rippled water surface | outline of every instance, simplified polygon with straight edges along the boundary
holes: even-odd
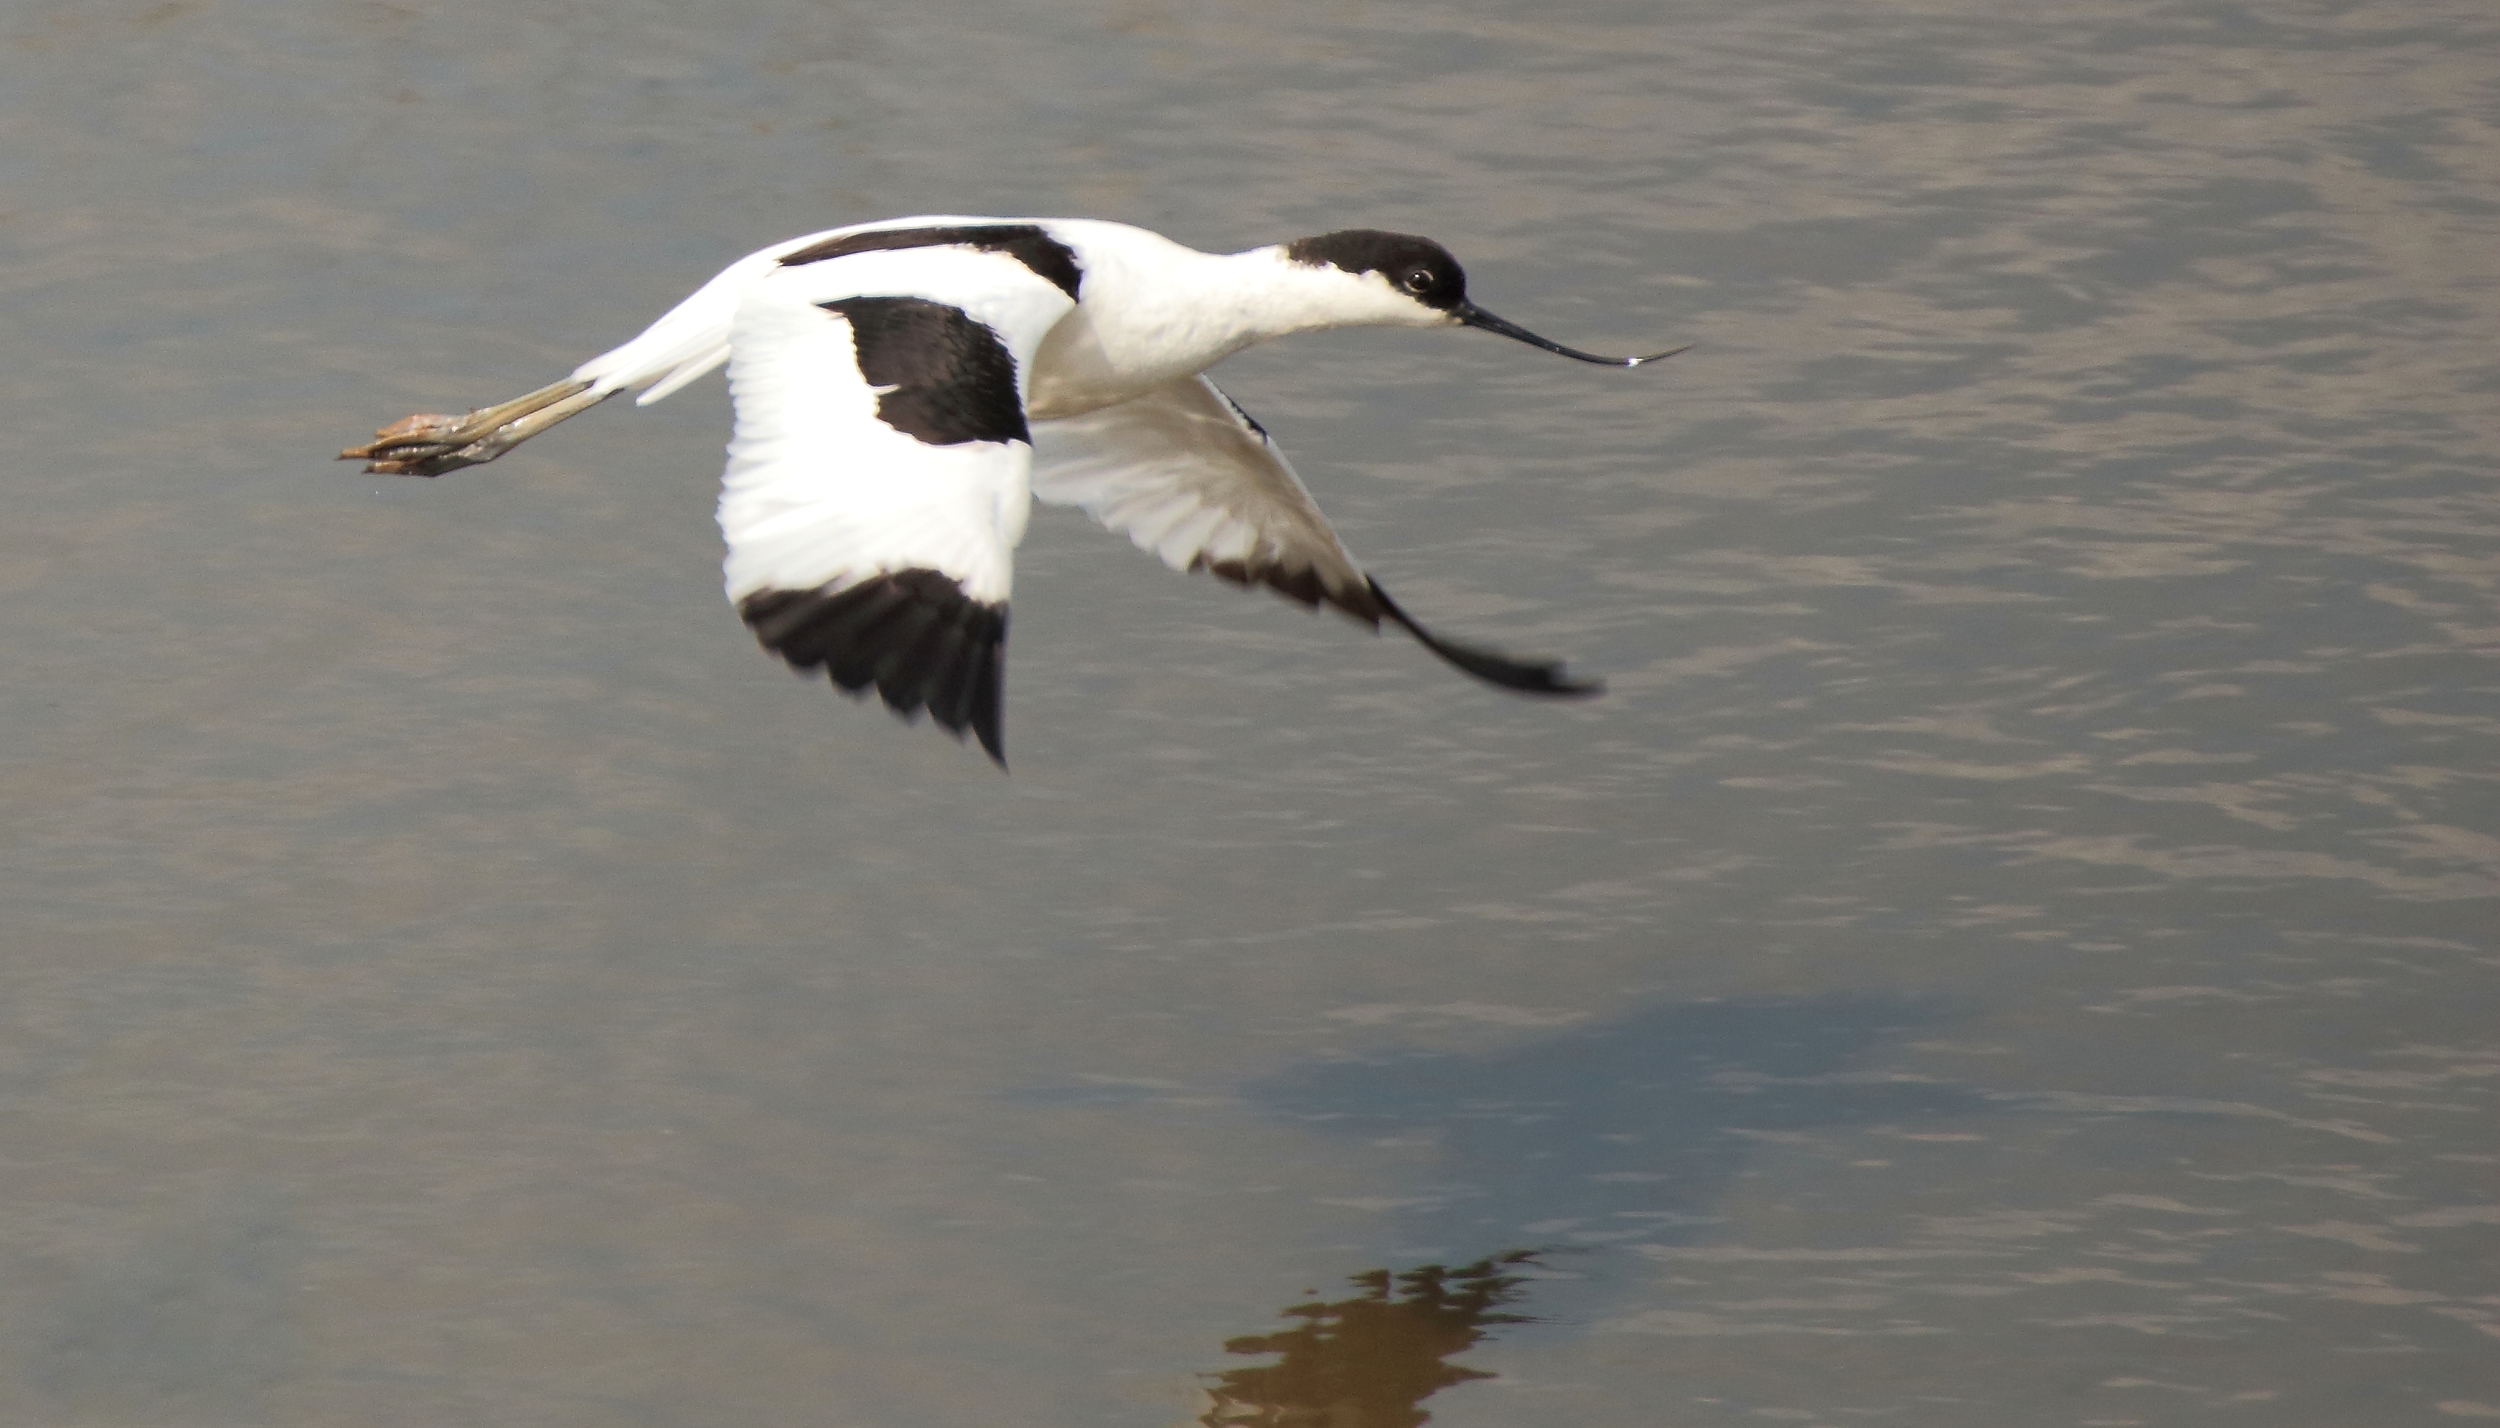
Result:
[[[815,4],[797,0],[21,0],[0,13],[0,659],[0,1423],[123,1425],[909,1425],[1434,1424],[2461,1425],[2500,1416],[2500,365],[2500,16],[2481,0],[2279,4],[1790,0],[1633,4]],[[1335,333],[1244,354],[1224,368],[1385,582],[1426,619],[1607,675],[1609,698],[1556,708],[1477,689],[1406,644],[1176,575],[1063,512],[1038,517],[1021,562],[1007,720],[1016,773],[779,672],[720,599],[710,504],[728,412],[717,381],[646,411],[603,409],[494,466],[432,482],[364,477],[325,458],[383,420],[511,396],[623,337],[735,254],[832,223],[927,211],[1099,214],[1221,249],[1362,223],[1442,238],[1496,312],[1588,347],[1698,344],[1664,369],[1607,373],[1470,333]]]

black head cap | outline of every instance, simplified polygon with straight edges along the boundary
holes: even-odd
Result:
[[[1332,266],[1351,273],[1378,272],[1399,291],[1432,308],[1452,311],[1465,304],[1465,275],[1453,257],[1442,246],[1424,237],[1357,228],[1297,240],[1285,246],[1285,254],[1291,261],[1311,266]]]

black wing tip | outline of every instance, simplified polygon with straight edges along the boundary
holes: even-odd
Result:
[[[1600,679],[1575,679],[1569,676],[1563,661],[1522,661],[1479,647],[1460,644],[1418,632],[1407,626],[1425,647],[1451,665],[1483,681],[1514,692],[1545,698],[1576,699],[1596,698],[1606,691]]]
[[[1488,649],[1447,640],[1432,633],[1404,611],[1372,577],[1365,576],[1367,588],[1381,610],[1431,652],[1459,670],[1497,687],[1537,697],[1583,699],[1596,697],[1606,692],[1602,679],[1571,679],[1563,661],[1519,660]]]
[[[1534,662],[1515,661],[1480,649],[1469,651],[1483,660],[1483,667],[1461,666],[1489,682],[1517,692],[1549,698],[1584,699],[1602,696],[1607,690],[1602,678],[1576,679],[1568,674],[1566,665],[1563,661]]]
[[[970,734],[1001,769],[1005,769],[1002,718],[1003,655],[1008,619],[1007,605],[973,600],[953,577],[927,568],[882,573],[849,585],[829,585],[811,590],[763,589],[740,598],[737,608],[762,645],[803,675],[822,669],[837,690],[864,701],[871,687],[898,717],[913,723],[922,712],[960,741]]]

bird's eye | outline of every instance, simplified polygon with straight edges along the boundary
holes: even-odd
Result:
[[[1434,286],[1434,278],[1429,270],[1419,268],[1407,272],[1401,280],[1401,286],[1410,293],[1421,294],[1428,292]]]

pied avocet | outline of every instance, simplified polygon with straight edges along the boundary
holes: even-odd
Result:
[[[1033,499],[1076,506],[1180,570],[1204,569],[1237,585],[1262,583],[1307,606],[1330,605],[1376,629],[1385,617],[1457,668],[1503,688],[1539,695],[1593,695],[1600,686],[1567,678],[1559,663],[1520,661],[1428,632],[1361,570],[1262,427],[1200,373],[1224,356],[1281,334],[1350,326],[1474,326],[1585,362],[1632,368],[1676,353],[1612,359],[1567,348],[1494,316],[1467,299],[1462,269],[1441,245],[1420,237],[1357,228],[1221,256],[1196,251],[1143,229],[1107,221],[921,216],[864,224],[787,240],[738,260],[634,338],[538,392],[459,416],[412,415],[341,455],[377,472],[431,476],[486,461],[620,391],[651,404],[727,361],[736,419],[718,517],[727,540],[726,593],[764,646],[802,672],[819,668],[854,696],[872,687],[906,719],[923,710],[960,739],[968,728],[1003,767],[1000,701],[1012,557]]]

